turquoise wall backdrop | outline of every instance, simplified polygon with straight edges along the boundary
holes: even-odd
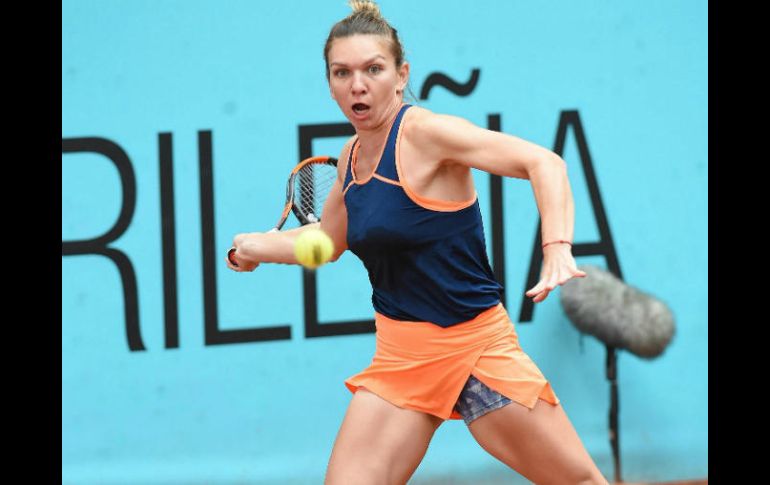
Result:
[[[351,395],[342,380],[368,366],[374,352],[374,333],[308,337],[305,330],[302,270],[298,266],[262,264],[254,273],[233,273],[222,260],[236,233],[269,230],[280,214],[287,171],[300,159],[300,126],[348,123],[329,93],[324,75],[323,46],[331,26],[351,11],[344,1],[65,1],[62,5],[62,239],[65,244],[102,237],[121,219],[105,254],[62,254],[62,475],[66,484],[322,483],[331,448]],[[440,72],[463,84],[477,68],[480,76],[472,92],[463,96],[438,87],[416,103],[435,112],[454,114],[487,128],[489,115],[499,115],[500,129],[553,150],[560,121],[569,112],[579,120],[625,282],[663,300],[675,314],[677,332],[666,352],[654,361],[619,352],[620,431],[623,478],[629,481],[707,477],[708,457],[708,267],[707,263],[708,3],[701,1],[381,1],[379,7],[401,36],[411,68],[410,88],[416,96],[430,73]],[[522,346],[551,382],[575,428],[606,477],[614,476],[608,435],[609,385],[605,377],[605,346],[591,336],[582,336],[564,315],[557,290],[535,308],[530,321],[515,322]],[[539,217],[530,183],[522,179],[503,180],[506,305],[513,318],[520,314]],[[411,483],[476,476],[528,483],[479,447],[461,421],[447,421],[440,427]],[[363,264],[351,253],[317,271],[318,319],[322,322],[372,319],[371,290]],[[575,244],[596,242],[600,236],[572,124],[563,149],[575,201]],[[206,311],[220,332],[288,325],[285,338],[220,342],[206,338]],[[490,175],[477,171],[474,175],[490,244]],[[338,156],[346,136],[314,139],[311,153]],[[577,257],[578,263],[608,267],[605,257]],[[123,171],[95,146],[123,160]],[[136,302],[126,300],[134,281]]]

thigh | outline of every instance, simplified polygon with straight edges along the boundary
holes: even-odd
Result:
[[[413,410],[401,408],[389,402],[365,388],[361,387],[354,393],[335,441],[326,473],[325,485],[356,483],[366,483],[387,485],[398,484],[405,484],[419,465],[436,430],[444,420],[439,417]]]
[[[561,404],[553,405],[539,398],[533,410],[515,401],[475,419],[468,427],[474,438],[486,451],[530,480],[539,485],[574,483],[587,483],[606,484],[607,482],[588,453],[568,418]]]

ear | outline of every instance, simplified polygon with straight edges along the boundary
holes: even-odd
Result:
[[[399,72],[400,82],[401,80],[400,90],[403,92],[405,88],[408,83],[409,77],[410,66],[408,62],[404,61]]]

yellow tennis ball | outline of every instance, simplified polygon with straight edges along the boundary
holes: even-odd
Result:
[[[314,228],[303,231],[295,240],[294,251],[296,258],[300,264],[309,269],[314,269],[326,263],[333,256],[334,246],[332,240],[326,233],[319,229]]]

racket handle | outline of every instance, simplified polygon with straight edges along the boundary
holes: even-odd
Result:
[[[228,251],[227,256],[231,264],[237,267],[239,265],[233,260],[232,255],[235,253],[236,249],[235,247],[231,247]]]

